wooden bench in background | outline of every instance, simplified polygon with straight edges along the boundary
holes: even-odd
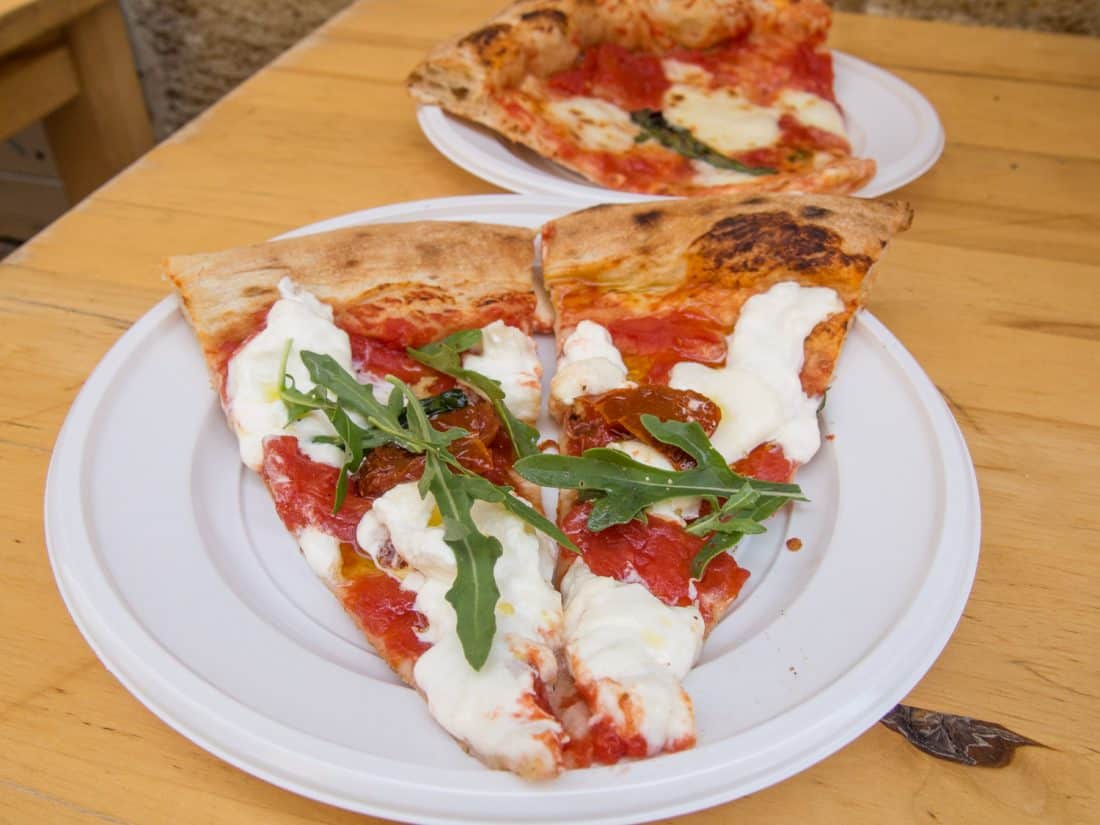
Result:
[[[70,202],[75,204],[155,144],[123,19],[116,0],[0,0],[0,140],[6,139],[36,121],[43,121],[55,162]]]

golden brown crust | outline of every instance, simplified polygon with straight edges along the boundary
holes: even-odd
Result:
[[[782,30],[784,36],[798,41],[823,36],[829,25],[829,10],[818,0],[803,0],[796,13],[785,13],[789,0],[613,0],[521,0],[501,11],[476,31],[438,44],[408,76],[408,89],[414,98],[481,124],[555,162],[609,188],[655,195],[690,196],[761,192],[852,193],[875,176],[874,160],[823,154],[812,170],[780,173],[722,185],[704,185],[692,179],[668,178],[660,173],[626,176],[622,170],[606,163],[603,153],[578,150],[575,138],[542,115],[547,92],[543,79],[572,66],[585,48],[609,40],[632,50],[704,49],[746,30]],[[665,148],[637,147],[629,152],[649,156],[660,168],[660,157],[670,154]]]
[[[534,232],[525,229],[476,223],[419,222],[368,225],[219,252],[168,258],[163,269],[174,284],[212,370],[216,373],[230,349],[257,329],[270,306],[279,298],[278,282],[287,276],[333,307],[336,322],[348,332],[416,346],[460,328],[482,326],[499,318],[528,332],[547,327],[547,318],[537,318],[532,266]]]
[[[782,280],[833,287],[854,311],[868,285],[864,278],[892,235],[907,228],[912,218],[908,203],[824,195],[767,195],[745,198],[725,196],[687,200],[596,206],[547,223],[542,230],[542,271],[556,313],[555,328],[560,340],[583,318],[605,324],[627,317],[646,317],[674,311],[693,311],[731,330],[744,300]]]

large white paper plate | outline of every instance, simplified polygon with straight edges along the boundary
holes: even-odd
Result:
[[[916,89],[893,75],[865,61],[840,52],[833,52],[836,96],[844,110],[854,156],[874,158],[878,166],[874,178],[855,194],[873,198],[899,188],[929,170],[943,151],[945,135],[935,109]],[[631,202],[652,200],[656,197],[612,190],[593,183],[486,128],[447,113],[436,106],[421,106],[418,111],[419,124],[432,145],[452,162],[484,180],[514,192],[608,202]]]
[[[412,822],[628,823],[663,817],[724,802],[786,778],[835,751],[872,725],[919,680],[940,652],[961,614],[975,570],[979,543],[979,506],[973,469],[962,437],[934,386],[893,336],[869,314],[861,314],[850,334],[822,420],[834,437],[799,476],[812,501],[774,519],[767,534],[747,540],[737,556],[753,575],[735,610],[708,640],[700,664],[685,681],[697,711],[699,746],[690,751],[632,764],[570,772],[553,782],[536,785],[484,767],[466,755],[430,719],[422,702],[369,651],[350,621],[312,573],[279,523],[260,480],[241,466],[190,330],[170,298],[136,323],[98,365],[73,406],[55,447],[46,489],[46,532],[54,573],[74,619],[100,658],[134,695],[181,733],[232,764],[293,791],[346,808]],[[467,219],[532,226],[570,210],[568,202],[519,196],[484,196],[419,202],[356,213],[300,230],[306,232],[376,221]],[[797,554],[783,548],[788,536],[805,543]]]

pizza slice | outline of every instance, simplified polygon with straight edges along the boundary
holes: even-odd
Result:
[[[520,0],[494,17],[482,29],[438,45],[409,76],[409,91],[418,100],[480,123],[601,185],[620,190],[660,195],[694,195],[782,191],[853,192],[873,177],[875,162],[853,157],[845,121],[835,95],[831,53],[824,46],[832,16],[825,0],[719,0],[715,2],[624,0],[594,3],[583,0]]]
[[[542,270],[555,312],[559,359],[551,387],[550,407],[562,424],[559,455],[524,458],[517,469],[535,483],[562,488],[558,523],[580,551],[559,559],[564,610],[565,654],[577,694],[559,701],[569,729],[573,763],[605,762],[684,749],[696,740],[691,700],[680,684],[699,654],[703,639],[728,610],[748,576],[729,553],[744,533],[762,532],[761,522],[800,492],[791,483],[797,467],[811,459],[821,444],[817,414],[847,332],[870,287],[872,266],[892,236],[910,225],[908,204],[838,197],[768,195],[749,199],[711,198],[589,208],[552,221],[542,228]]]
[[[557,540],[567,541],[539,511],[538,490],[512,472],[513,461],[535,450],[541,371],[530,332],[542,327],[532,283],[533,232],[509,227],[429,222],[367,226],[222,252],[169,259],[164,265],[196,334],[244,463],[262,476],[279,516],[297,540],[305,560],[396,673],[422,693],[434,718],[484,763],[532,778],[553,777],[561,768],[565,733],[547,704],[547,687],[556,681],[562,619],[560,597],[551,584]]]

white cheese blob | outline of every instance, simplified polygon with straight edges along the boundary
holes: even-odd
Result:
[[[561,739],[561,723],[533,705],[535,671],[548,687],[557,676],[555,649],[560,646],[562,615],[560,596],[548,582],[555,563],[549,546],[531,528],[500,505],[476,501],[470,513],[481,532],[499,539],[503,551],[493,570],[501,596],[496,607],[497,631],[487,660],[479,672],[470,668],[457,635],[455,610],[445,597],[456,576],[454,553],[444,541],[444,528],[433,497],[421,498],[415,482],[401,483],[376,500],[357,528],[357,542],[384,569],[392,566],[394,553],[408,565],[402,572],[402,588],[416,593],[415,607],[429,622],[420,639],[432,645],[416,662],[413,678],[428,700],[430,712],[449,733],[467,744],[491,765],[506,767],[527,775],[548,775],[558,770],[558,755],[542,739]]]
[[[848,138],[843,117],[837,105],[830,101],[808,92],[788,89],[783,91],[778,97],[778,105],[788,111],[801,123],[836,135],[847,140]]]
[[[694,496],[683,496],[665,500],[646,508],[647,514],[673,521],[682,525],[687,521],[698,517],[702,498]],[[667,470],[675,469],[666,456],[654,447],[637,440],[629,440],[608,444],[609,448],[622,452],[638,462],[658,469]]]
[[[664,74],[671,84],[685,84],[704,87],[709,86],[713,75],[698,64],[668,58],[661,61]]]
[[[541,380],[542,370],[533,339],[518,329],[507,325],[499,320],[482,328],[482,349],[480,354],[468,352],[462,356],[462,364],[465,369],[477,372],[499,382],[505,395],[504,403],[512,413],[522,420],[533,422],[538,418],[541,399]]]
[[[632,148],[639,129],[631,120],[628,112],[613,103],[593,97],[572,97],[547,103],[544,112],[549,119],[564,126],[582,148],[597,151],[621,152]]]
[[[339,582],[342,565],[342,557],[339,545],[339,540],[311,526],[307,526],[300,531],[297,538],[301,550],[306,561],[317,576],[330,584]]]
[[[779,119],[781,113],[773,108],[759,106],[727,89],[703,89],[687,85],[675,84],[666,91],[663,100],[663,113],[668,123],[690,131],[698,140],[727,155],[774,145],[780,136]]]
[[[694,183],[701,186],[713,187],[744,183],[756,180],[754,176],[743,172],[716,167],[701,160],[694,160],[690,162],[695,172],[693,179]]]
[[[594,321],[582,320],[563,343],[561,356],[558,360],[556,372],[551,384],[551,397],[568,406],[579,396],[597,394],[632,385],[626,380],[627,368],[607,329]]]
[[[704,619],[696,606],[677,607],[664,604],[639,583],[628,583],[593,574],[582,559],[574,562],[560,584],[565,604],[565,646],[577,683],[594,688],[593,721],[606,716],[626,735],[636,732],[644,736],[650,756],[695,735],[692,702],[680,683],[697,660],[703,641]],[[630,707],[630,719],[638,730],[627,730],[628,720],[623,707]]]
[[[669,387],[699,392],[714,401],[721,409],[721,420],[710,441],[730,464],[764,442],[779,443],[788,459],[802,464],[811,459],[821,444],[816,414],[820,399],[806,397],[800,383],[804,341],[818,323],[845,308],[834,290],[823,287],[802,287],[792,282],[781,282],[745,302],[732,335],[728,337],[727,365],[716,369],[692,362],[677,363],[670,372]]]
[[[245,344],[228,363],[226,388],[229,421],[238,438],[242,461],[252,469],[259,470],[263,457],[263,441],[266,436],[285,433],[298,437],[300,449],[312,460],[338,467],[343,464],[343,452],[334,445],[312,443],[315,435],[334,435],[335,431],[322,413],[317,410],[289,427],[287,409],[278,396],[281,377],[278,370],[288,341],[293,341],[286,366],[299,390],[308,391],[314,386],[300,357],[301,351],[306,350],[329,355],[346,370],[351,370],[350,343],[347,334],[333,323],[333,309],[285,277],[278,286],[282,297],[269,310],[265,328]]]

